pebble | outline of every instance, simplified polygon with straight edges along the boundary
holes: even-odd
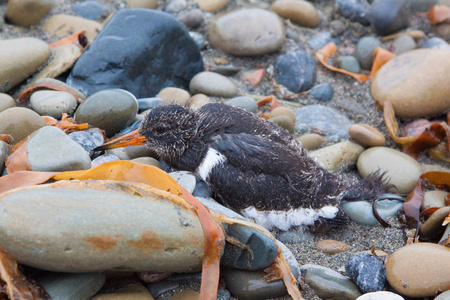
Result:
[[[445,75],[450,67],[450,51],[443,49],[417,49],[398,56],[385,64],[377,73],[372,81],[371,90],[372,95],[378,105],[382,106],[384,102],[388,100],[392,103],[396,115],[400,117],[414,118],[430,116],[442,113],[450,108],[450,77]]]
[[[47,15],[54,5],[54,0],[9,0],[6,4],[4,14],[5,18],[8,22],[19,26],[28,27],[36,25]]]
[[[107,150],[106,152],[110,154],[114,154],[122,160],[129,160],[140,157],[148,156],[152,157],[156,154],[148,147],[144,145],[140,145],[138,146],[130,146],[121,148],[111,149]]]
[[[156,97],[151,97],[149,98],[143,98],[137,99],[138,103],[138,109],[139,111],[143,111],[154,108],[155,107],[159,105],[163,104],[163,99]]]
[[[379,291],[377,292],[373,292],[364,294],[357,298],[356,300],[404,300],[404,298],[397,294],[387,291]]]
[[[0,112],[1,112],[9,108],[16,107],[16,105],[14,99],[9,95],[4,93],[0,93]]]
[[[120,160],[119,157],[116,156],[112,154],[104,154],[97,157],[91,161],[91,168],[93,168],[107,162],[115,161]]]
[[[195,0],[194,2],[198,4],[199,8],[204,11],[212,13],[216,12],[222,9],[223,8],[228,4],[229,0]]]
[[[305,264],[300,268],[304,282],[313,288],[317,296],[323,299],[329,299],[352,300],[356,299],[361,294],[356,284],[346,277],[335,271],[325,267],[311,264]],[[335,297],[339,294],[338,298]]]
[[[105,273],[77,273],[73,274],[67,273],[44,273],[46,274],[36,276],[36,281],[41,285],[52,299],[79,300],[86,299],[90,299],[101,289],[105,282]]]
[[[372,226],[379,225],[379,221],[375,217],[373,213],[373,202],[369,201],[345,201],[341,203],[341,207],[347,214],[351,221],[361,225],[368,225]],[[401,210],[403,206],[403,202],[395,200],[378,200],[376,206],[379,214],[381,218],[385,220],[387,218],[396,216],[399,210]]]
[[[114,14],[96,38],[75,64],[66,82],[89,96],[98,91],[110,88],[121,88],[127,90],[138,98],[153,97],[165,87],[175,87],[187,89],[189,82],[194,75],[203,70],[203,61],[198,48],[181,23],[171,16],[160,11],[145,9],[121,9]],[[141,36],[146,36],[145,40]]]
[[[361,70],[361,66],[360,68],[359,61],[353,56],[339,56],[336,60],[336,64],[338,68],[343,69],[347,71],[355,73],[359,73]]]
[[[57,86],[69,91],[77,96],[79,102],[82,102],[86,100],[86,96],[78,90],[67,84],[59,80],[51,78],[48,78],[44,77],[46,78],[41,78],[35,81],[28,87],[30,88],[39,85],[45,85],[45,84]]]
[[[316,78],[316,66],[313,58],[310,53],[300,50],[302,51],[295,51],[289,52],[278,57],[275,64],[275,73],[278,83],[282,84],[292,92],[297,93],[309,90],[310,88],[314,86]]]
[[[350,248],[350,246],[343,242],[338,241],[334,240],[322,240],[315,243],[315,245],[317,250],[323,252],[323,253],[331,255],[348,251]]]
[[[450,290],[449,290],[447,291],[446,291],[440,294],[435,298],[433,299],[436,300],[449,300],[450,298]]]
[[[195,197],[203,197],[208,198],[212,196],[212,190],[210,186],[205,182],[201,180],[197,180],[195,188],[192,194]]]
[[[282,21],[276,14],[259,8],[236,10],[219,15],[213,18],[208,25],[208,31],[209,41],[212,47],[220,49],[229,54],[243,56],[255,56],[277,51],[283,43],[285,38],[285,29]]]
[[[444,220],[450,213],[450,206],[446,206],[438,209],[421,225],[419,232],[420,235],[425,238],[439,238],[442,234],[444,232],[445,228],[442,224]]]
[[[194,76],[190,82],[189,87],[190,93],[193,94],[201,93],[209,96],[224,97],[226,98],[234,96],[236,93],[236,87],[232,81],[226,77],[217,73],[211,72],[200,72]]]
[[[371,22],[372,26],[376,32],[380,35],[386,35],[390,34],[395,33],[409,26],[409,20],[410,14],[409,5],[409,1],[405,0],[374,0],[372,4]]]
[[[189,34],[190,36],[194,41],[197,46],[200,50],[204,48],[206,45],[206,40],[204,36],[201,33],[193,31],[189,31]]]
[[[293,110],[287,107],[281,107],[281,106],[272,110],[269,114],[269,118],[272,118],[277,116],[284,115],[288,117],[294,124],[296,120],[296,118],[295,114]]]
[[[36,91],[31,95],[30,100],[30,104],[31,108],[39,114],[43,116],[45,115],[53,117],[57,119],[61,119],[63,113],[70,114],[77,108],[78,103],[74,96],[66,92],[56,91]]]
[[[361,291],[364,293],[379,291],[383,290],[385,285],[386,279],[386,271],[384,266],[382,262],[378,258],[367,253],[360,253],[351,256],[347,261],[345,265],[345,270],[352,280],[355,281]]]
[[[408,2],[411,10],[414,12],[427,12],[433,5],[437,4],[438,0],[413,0]]]
[[[416,48],[416,44],[415,39],[408,35],[402,35],[395,39],[390,48],[390,51],[397,55],[399,55],[408,51],[412,50]]]
[[[201,107],[206,104],[211,103],[211,101],[209,97],[203,94],[196,94],[190,98],[190,108],[193,109],[197,109]]]
[[[359,40],[355,48],[353,55],[357,58],[360,63],[362,69],[366,70],[370,70],[372,68],[373,58],[373,54],[374,50],[378,47],[381,47],[381,43],[379,39],[375,37],[371,37],[367,36],[369,37],[364,37]]]
[[[197,28],[203,24],[204,22],[204,17],[202,11],[199,9],[194,9],[181,13],[179,17],[178,15],[178,20],[184,24],[187,27],[192,29]]]
[[[444,39],[448,39],[450,36],[450,24],[446,23],[443,23],[436,25],[435,30],[438,35],[442,38]]]
[[[133,8],[140,8],[155,9],[157,5],[158,0],[128,0],[127,3],[128,3],[128,7]]]
[[[336,171],[343,168],[355,163],[360,155],[365,149],[360,145],[349,141],[345,141],[339,143],[316,150],[308,153],[311,158],[322,167],[332,172]]]
[[[91,181],[62,181],[51,184],[17,190],[0,198],[1,214],[0,228],[9,232],[0,237],[2,247],[21,263],[41,269],[62,272],[93,272],[107,270],[163,272],[190,272],[200,270],[205,244],[205,237],[197,215],[190,209],[173,204],[170,199],[177,196],[155,189],[150,190],[148,185],[115,181]],[[135,188],[145,190],[146,198],[132,192]],[[21,240],[27,247],[17,244],[17,240]],[[16,224],[13,229],[9,224],[12,220]],[[79,219],[83,219],[83,226],[79,226]]]
[[[105,131],[107,136],[110,137],[117,133],[131,124],[137,114],[138,108],[137,100],[130,92],[119,89],[106,89],[90,96],[79,106],[75,113],[75,121],[78,123],[87,123],[93,126],[95,126]]]
[[[332,100],[334,93],[334,89],[332,85],[328,83],[323,83],[313,87],[310,91],[309,95],[315,99],[324,101],[328,101]]]
[[[170,297],[170,300],[198,300],[200,295],[199,292],[193,290],[187,289],[185,289],[177,293]]]
[[[71,9],[78,16],[82,17],[86,19],[95,20],[99,18],[103,15],[105,16],[108,14],[108,10],[105,6],[94,0],[90,0],[75,4],[74,4]]]
[[[185,0],[170,0],[168,4],[166,6],[164,10],[166,12],[172,14],[176,14],[185,9],[187,5],[187,1]]]
[[[379,130],[374,127],[367,124],[354,124],[349,127],[349,136],[358,143],[363,146],[367,147],[382,146],[385,144],[386,140],[383,134]]]
[[[104,139],[103,135],[100,130],[96,129],[88,129],[90,130],[80,131],[76,131],[68,134],[69,139],[70,138],[82,146],[85,151],[92,154],[93,149],[101,145],[105,142]]]
[[[9,150],[8,143],[7,145],[4,141],[0,141],[0,174],[2,173],[5,166],[5,162],[6,158],[9,154]]]
[[[13,140],[12,144],[16,144],[24,139],[30,134],[36,130],[46,125],[45,121],[35,112],[29,109],[21,107],[12,107],[0,112],[0,134],[8,134],[12,136]]]
[[[330,32],[322,32],[312,36],[308,41],[308,45],[313,48],[317,50],[321,49],[322,48],[327,44],[333,40]]]
[[[190,97],[189,93],[185,90],[178,88],[171,87],[167,87],[160,91],[156,96],[156,97],[161,99],[163,100],[163,104],[177,104],[183,106],[187,105],[189,101]]]
[[[90,299],[92,300],[119,300],[117,299],[126,300],[155,300],[144,285],[137,281],[132,279],[121,280],[116,280],[110,285],[107,287],[114,286],[110,289],[108,289],[103,293],[101,292]],[[102,289],[103,292],[106,289]]]
[[[398,249],[390,256],[386,264],[386,273],[388,281],[393,288],[403,296],[414,297],[433,297],[438,289],[446,290],[450,284],[450,248],[432,243],[417,243],[405,246]]]
[[[331,140],[347,139],[349,138],[348,129],[351,123],[346,117],[340,114],[337,110],[321,105],[309,105],[304,107],[300,108],[295,111],[296,117],[296,132],[310,129],[316,129],[322,132]]]
[[[322,136],[317,134],[311,133],[313,134],[305,134],[297,138],[297,142],[298,140],[306,150],[314,150],[320,147],[324,140]]]
[[[408,194],[411,192],[417,183],[421,174],[421,166],[417,161],[408,155],[397,150],[385,147],[374,147],[366,150],[358,157],[357,167],[361,176],[365,177],[374,172],[378,171],[382,173],[386,171],[385,178],[389,178],[389,183],[395,186],[389,190],[402,195]]]
[[[298,25],[306,27],[310,27],[315,28],[320,24],[320,17],[318,12],[316,8],[309,2],[301,0],[277,0],[272,4],[271,9],[280,16],[289,20]]]
[[[422,44],[421,48],[429,48],[446,49],[450,49],[450,44],[449,44],[444,40],[438,37],[434,37],[429,39]]]
[[[159,296],[168,291],[170,291],[178,288],[180,284],[177,282],[167,280],[148,284],[147,287],[151,295],[155,298],[159,297]]]
[[[177,171],[175,172],[170,172],[169,175],[181,186],[185,189],[190,193],[192,194],[195,188],[196,182],[196,178],[194,174],[190,172],[186,171]]]
[[[158,160],[152,157],[140,157],[132,159],[131,160],[131,161],[142,164],[154,166],[160,169],[162,169],[161,165]]]
[[[44,25],[44,31],[51,35],[58,37],[64,37],[78,31],[82,30],[86,30],[85,34],[88,40],[88,41],[92,41],[102,29],[103,25],[98,22],[80,17],[62,14],[51,15],[45,22]]]
[[[353,21],[361,23],[363,25],[369,25],[370,23],[371,7],[367,0],[336,0],[334,3],[335,6],[337,6],[341,15]]]
[[[68,137],[61,129],[51,126],[44,126],[33,133],[30,137],[27,144],[27,152],[28,160],[32,170],[43,172],[50,171],[57,172],[66,171],[85,170],[91,168],[91,161],[88,153],[77,143]]]
[[[244,96],[239,96],[241,97],[236,97],[228,100],[223,103],[229,105],[236,107],[240,107],[249,112],[256,113],[258,108],[257,105],[256,101],[252,97]]]
[[[421,205],[421,211],[434,207],[444,207],[445,205],[445,198],[449,193],[445,191],[437,190],[433,190],[435,191],[426,191],[424,195],[424,198]]]
[[[45,63],[50,56],[51,51],[47,43],[39,39],[26,37],[27,38],[4,39],[0,41],[0,92],[7,92],[34,73],[37,69]]]

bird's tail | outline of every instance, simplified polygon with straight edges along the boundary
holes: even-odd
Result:
[[[341,201],[360,201],[364,200],[369,201],[377,199],[381,195],[385,193],[395,185],[389,184],[389,177],[386,176],[386,172],[382,172],[378,170],[367,176],[361,180],[356,180],[352,181],[349,187],[346,192],[342,196]]]

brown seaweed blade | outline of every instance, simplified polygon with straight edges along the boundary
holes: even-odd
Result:
[[[405,214],[406,218],[407,226],[410,229],[418,229],[419,224],[420,212],[420,207],[422,203],[424,195],[424,191],[422,189],[422,183],[420,179],[416,186],[411,193],[407,196],[407,200],[403,205],[403,210]]]

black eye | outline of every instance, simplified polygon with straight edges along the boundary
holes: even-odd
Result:
[[[158,127],[153,128],[153,132],[160,134],[166,131],[166,128],[162,126],[156,126]]]

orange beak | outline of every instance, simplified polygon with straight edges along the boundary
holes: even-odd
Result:
[[[137,129],[127,134],[121,135],[113,139],[102,145],[95,148],[94,151],[98,151],[117,148],[123,147],[132,146],[144,145],[144,142],[148,140],[147,139],[139,134],[139,129]]]

